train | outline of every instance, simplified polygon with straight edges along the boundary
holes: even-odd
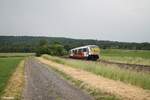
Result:
[[[85,45],[87,46],[83,46],[71,49],[69,53],[69,57],[72,58],[81,59],[94,60],[98,60],[100,57],[100,48],[96,45]]]

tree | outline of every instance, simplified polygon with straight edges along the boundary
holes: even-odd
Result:
[[[40,56],[42,54],[50,54],[49,45],[48,46],[48,41],[44,39],[40,40],[40,41],[37,47],[36,54],[38,56]]]
[[[50,47],[50,52],[51,50],[50,54],[53,55],[58,56],[62,56],[68,52],[64,49],[64,46],[57,42],[54,42]]]
[[[37,56],[41,56],[43,54],[48,54],[56,56],[64,56],[62,55],[67,54],[67,51],[65,50],[63,45],[62,45],[58,42],[54,42],[53,44],[49,45],[47,40],[40,40],[40,41],[37,47],[36,54]]]

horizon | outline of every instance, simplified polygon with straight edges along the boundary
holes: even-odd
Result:
[[[104,40],[92,39],[88,38],[90,39],[86,38],[88,39],[82,38],[78,38],[64,37],[59,37],[45,36],[35,36],[29,35],[31,36],[27,35],[0,35],[1,36],[8,37],[6,36],[11,37],[38,37],[51,38],[64,38],[68,39],[81,40],[89,40],[102,41],[107,41],[114,42],[118,42],[122,43],[120,42],[127,43],[150,43],[150,42],[126,42],[122,41],[108,40]]]

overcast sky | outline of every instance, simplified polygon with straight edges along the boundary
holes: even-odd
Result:
[[[83,39],[87,38],[103,40],[113,40],[117,41],[136,42],[150,42],[150,0],[0,0],[0,35],[18,35],[47,36],[60,37],[83,38]]]

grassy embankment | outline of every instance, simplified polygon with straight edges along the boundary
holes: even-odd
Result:
[[[125,63],[134,64],[149,65],[150,65],[150,51],[146,50],[129,50],[113,49],[108,49],[104,50],[101,50],[101,59],[113,62]]]
[[[121,69],[115,66],[107,67],[105,65],[101,64],[101,65],[95,62],[88,62],[77,60],[71,60],[67,59],[67,60],[62,58],[49,56],[48,55],[44,55],[41,57],[45,57],[44,58],[52,60],[52,61],[66,65],[68,65],[72,67],[82,69],[93,73],[97,75],[101,75],[101,76],[115,80],[117,80],[127,83],[149,90],[150,88],[150,74],[145,73],[141,73],[135,72],[129,70]]]
[[[84,91],[89,92],[87,93],[94,97],[95,100],[120,100],[120,98],[112,94],[108,93],[105,92],[90,86],[87,84],[84,83],[86,82],[76,79],[62,71],[58,70],[57,68],[51,67],[52,69],[58,73],[58,74],[62,76],[62,78],[68,81],[73,85],[83,90]]]
[[[9,80],[11,76],[15,70],[18,64],[22,59],[23,58],[17,57],[10,57],[6,58],[0,58],[0,97],[2,95],[4,91],[3,91],[7,85]]]

